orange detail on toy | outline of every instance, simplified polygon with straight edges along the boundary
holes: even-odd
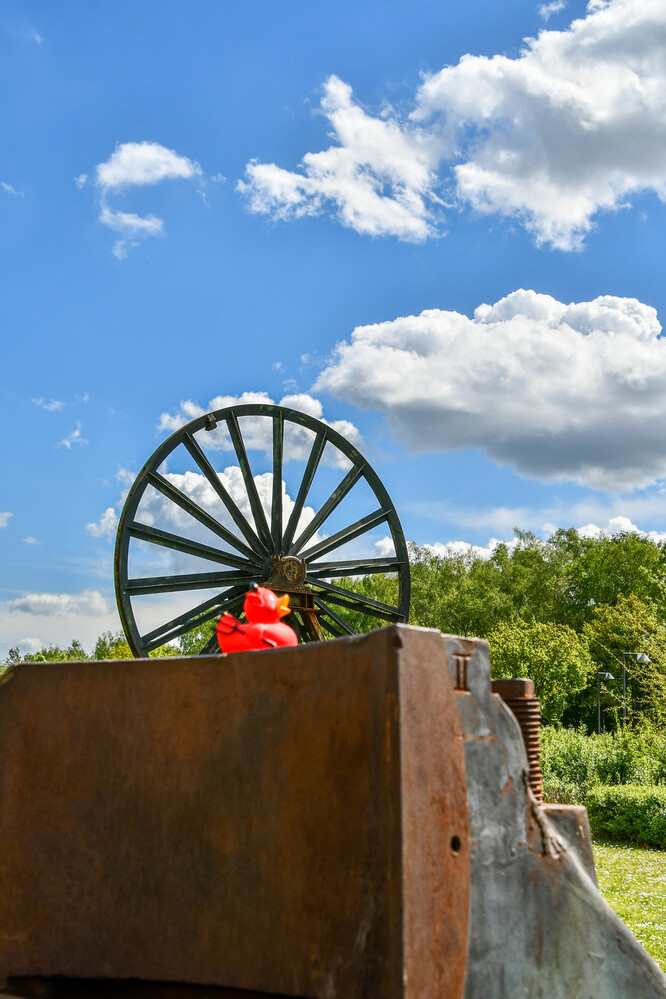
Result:
[[[288,593],[279,598],[274,592],[264,587],[256,586],[245,595],[244,610],[246,622],[241,622],[230,614],[223,614],[216,627],[218,642],[223,653],[264,649],[273,647],[294,646],[298,644],[298,639],[292,628],[279,620],[290,613]]]

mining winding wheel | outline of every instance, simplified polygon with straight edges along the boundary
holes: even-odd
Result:
[[[120,521],[115,552],[116,595],[124,631],[135,655],[142,656],[187,634],[199,653],[219,651],[209,625],[225,611],[240,616],[245,592],[253,582],[290,595],[291,614],[285,619],[296,631],[301,642],[356,633],[371,626],[408,621],[410,581],[408,555],[398,516],[384,486],[366,459],[338,431],[304,413],[278,406],[250,404],[222,409],[200,417],[180,428],[154,452],[130,489]],[[390,604],[347,589],[343,577],[362,577],[377,573],[397,576]]]

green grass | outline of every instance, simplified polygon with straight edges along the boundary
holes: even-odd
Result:
[[[666,972],[666,851],[647,849],[638,846],[603,843],[594,843],[594,852],[597,875],[600,890],[610,905],[662,969]]]

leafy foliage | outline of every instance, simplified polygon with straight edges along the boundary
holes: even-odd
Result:
[[[552,723],[560,720],[571,695],[585,688],[594,667],[586,642],[572,629],[567,626],[550,622],[526,622],[519,620],[515,622],[501,622],[488,636],[491,652],[492,675],[496,678],[527,676],[534,680],[536,696],[540,699],[542,716],[545,722]]]
[[[545,793],[549,801],[561,800],[565,788],[577,788],[579,803],[590,788],[600,784],[610,785],[628,783],[646,785],[666,785],[666,735],[646,725],[640,729],[629,728],[612,733],[587,735],[583,728],[571,729],[544,727],[541,734],[541,764]]]
[[[583,722],[590,732],[596,728],[597,670],[612,673],[614,680],[602,684],[604,726],[617,727],[622,705],[622,652],[645,651],[652,663],[639,665],[631,656],[627,661],[629,719],[633,722],[662,723],[666,714],[666,552],[666,546],[632,533],[596,538],[581,537],[575,529],[557,531],[546,542],[527,532],[517,531],[515,545],[499,544],[489,558],[457,553],[437,555],[428,548],[411,545],[412,579],[411,624],[436,628],[446,633],[489,638],[494,676],[525,675],[534,678],[546,720],[575,726]],[[397,578],[379,575],[340,584],[355,592],[393,605],[397,602]],[[377,626],[377,621],[363,614],[340,613],[357,631],[365,631]]]
[[[596,728],[597,670],[612,673],[614,679],[602,684],[604,725],[616,728],[622,705],[622,653],[644,651],[650,656],[650,664],[639,664],[630,656],[627,665],[629,719],[633,724],[662,724],[666,719],[666,546],[632,533],[597,538],[583,537],[574,529],[557,531],[546,542],[530,533],[517,531],[514,545],[499,544],[489,558],[457,553],[437,555],[429,548],[410,545],[412,568],[411,623],[449,633],[490,639],[494,676],[524,675],[533,676],[546,720],[572,726],[583,723],[590,732]],[[374,576],[333,580],[336,586],[394,607],[398,601],[398,578],[380,574]],[[212,621],[152,655],[196,654],[213,633]],[[97,639],[93,658],[128,658],[131,654],[123,635],[106,632]],[[5,664],[32,659],[87,658],[77,642],[68,648],[51,647],[22,658],[18,649],[11,649]],[[357,632],[365,632],[383,623],[370,613],[338,608],[337,615]]]
[[[599,785],[588,792],[584,801],[588,811],[592,834],[599,838],[631,842],[666,849],[666,787],[624,784],[619,786]]]

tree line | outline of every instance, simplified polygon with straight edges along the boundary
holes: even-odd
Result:
[[[616,728],[622,707],[622,653],[643,651],[651,662],[638,665],[634,656],[627,659],[627,707],[631,721],[660,724],[666,716],[666,545],[635,533],[583,538],[574,528],[556,531],[547,541],[518,530],[513,545],[499,544],[488,559],[475,554],[435,554],[427,547],[410,546],[412,574],[411,624],[489,640],[493,677],[529,676],[534,680],[545,723],[597,728],[597,671],[611,673],[614,679],[603,681],[601,689],[604,725]],[[387,603],[397,602],[397,579],[378,575],[348,582],[348,588]],[[367,630],[373,623],[358,614],[352,622],[358,630]]]
[[[666,546],[634,533],[589,538],[572,529],[556,531],[547,541],[518,530],[513,545],[499,544],[488,559],[471,552],[435,554],[429,548],[410,545],[412,569],[411,624],[489,640],[494,677],[528,676],[534,679],[545,723],[596,728],[597,671],[613,674],[601,687],[605,727],[617,727],[622,707],[622,652],[646,652],[651,662],[640,665],[633,656],[627,659],[627,706],[631,722],[661,725],[666,717]],[[131,652],[122,633],[105,632],[99,637],[89,658],[78,640],[63,648],[52,645],[26,657],[13,648],[5,662],[131,658]],[[388,604],[397,604],[397,577],[377,575],[344,582],[345,587]],[[202,637],[190,634],[152,654],[157,655],[191,654]],[[366,631],[377,626],[377,620],[359,613],[343,612],[356,631]]]

